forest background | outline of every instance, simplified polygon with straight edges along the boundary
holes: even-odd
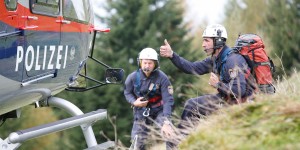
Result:
[[[192,22],[185,22],[184,18],[186,2],[178,0],[145,0],[141,1],[131,0],[116,0],[107,2],[104,9],[108,12],[106,16],[95,16],[99,21],[111,28],[111,32],[101,34],[97,38],[94,55],[98,59],[115,68],[124,68],[126,76],[137,69],[136,59],[140,50],[146,47],[151,47],[159,51],[159,47],[163,44],[164,39],[167,39],[176,53],[185,58],[192,61],[200,60],[206,57],[201,47],[203,30],[208,23],[208,20],[203,20],[198,26],[194,27]],[[235,40],[240,33],[255,33],[261,36],[265,43],[267,52],[277,66],[275,76],[275,80],[279,81],[284,78],[288,78],[300,68],[300,55],[299,51],[300,35],[300,0],[282,0],[278,1],[264,0],[229,0],[226,4],[224,18],[218,22],[226,27],[228,34],[227,44],[231,47],[235,45]],[[77,93],[64,91],[56,96],[69,100],[80,108],[84,112],[88,112],[99,109],[108,109],[108,119],[96,122],[93,127],[98,143],[104,142],[108,140],[113,140],[118,142],[118,146],[127,148],[130,144],[130,133],[132,125],[132,110],[130,106],[126,101],[123,94],[123,85],[110,85],[81,93]],[[175,68],[169,60],[165,58],[160,58],[160,69],[164,71],[168,76],[174,87],[175,109],[174,114],[174,118],[178,118],[182,110],[182,106],[187,99],[215,91],[207,86],[207,82],[208,76],[195,76],[187,75]],[[22,114],[21,118],[16,120],[10,119],[0,128],[1,138],[6,137],[13,131],[27,128],[64,118],[69,117],[66,113],[54,108],[37,108],[45,110],[43,111],[29,106],[22,110]],[[27,141],[19,149],[55,149],[83,149],[87,148],[81,129],[79,127]],[[103,80],[104,76],[104,68],[100,68],[88,61],[88,66],[92,71],[87,73],[99,80]],[[40,115],[33,115],[36,113]]]

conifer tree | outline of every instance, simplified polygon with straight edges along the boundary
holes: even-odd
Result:
[[[140,51],[144,48],[149,47],[155,48],[159,54],[159,47],[164,44],[164,39],[167,39],[176,53],[190,60],[197,60],[197,56],[190,48],[191,40],[187,35],[188,31],[183,21],[183,13],[182,2],[175,0],[145,0],[141,1],[127,0],[118,0],[114,1],[109,1],[106,9],[109,14],[102,19],[107,26],[112,30],[108,33],[99,33],[96,41],[94,53],[95,58],[105,63],[109,66],[115,68],[123,68],[125,71],[124,81],[128,74],[138,69],[136,60]],[[129,146],[130,142],[130,136],[133,119],[132,110],[130,105],[125,99],[123,92],[123,85],[110,85],[85,92],[76,93],[68,92],[63,92],[60,96],[70,100],[81,109],[85,112],[101,109],[107,109],[109,118],[111,118],[112,124],[109,119],[97,121],[93,127],[98,143],[106,142],[108,138],[115,141],[121,141],[125,146]],[[198,78],[193,78],[180,72],[167,58],[159,58],[160,69],[164,71],[169,77],[174,87],[174,95],[175,103],[178,107],[182,107],[185,100],[187,99],[186,92],[192,82]],[[88,74],[98,80],[103,81],[105,67],[98,66],[88,61]],[[72,142],[76,148],[81,149],[87,148],[80,130],[76,130],[70,137]],[[116,131],[113,129],[116,125]]]
[[[230,46],[234,46],[236,40],[239,34],[250,33],[258,34],[263,38],[261,39],[266,39],[265,35],[263,31],[260,27],[263,26],[264,20],[263,22],[264,17],[267,12],[267,8],[268,4],[265,0],[259,0],[254,3],[253,1],[249,0],[230,0],[226,6],[226,19],[224,19],[224,23],[227,28],[228,34],[228,43]],[[259,15],[257,15],[257,12],[259,12]]]
[[[106,62],[113,67],[119,67],[125,70],[125,79],[128,74],[138,69],[136,60],[140,51],[144,48],[149,47],[155,48],[159,54],[159,47],[163,44],[164,39],[168,40],[175,52],[176,52],[188,59],[191,58],[196,59],[190,49],[191,40],[187,36],[188,31],[183,23],[183,11],[182,6],[179,1],[161,0],[133,1],[135,0],[120,0],[116,1],[109,1],[107,9],[110,13],[105,19],[105,23],[112,29],[110,33],[101,34],[97,44],[97,57]],[[123,86],[111,86],[104,89],[99,88],[95,90],[99,98],[99,106],[107,106],[108,110],[110,116],[116,116],[116,124],[118,129],[117,133],[122,142],[128,145],[132,122],[132,111],[123,94]],[[192,79],[182,73],[178,74],[179,71],[171,64],[170,60],[161,57],[160,62],[160,67],[169,77],[175,89],[174,96],[177,105],[181,106],[186,97],[180,97],[185,92],[185,88],[184,84],[193,82],[193,80],[197,78]],[[109,137],[114,136],[114,135],[108,127],[106,131]],[[190,56],[189,58],[184,56]]]
[[[300,68],[299,62],[300,60],[300,52],[299,54],[300,46],[299,42],[300,40],[300,0],[288,0],[286,1],[269,1],[269,5],[268,10],[269,10],[265,18],[265,25],[263,28],[270,39],[271,44],[272,43],[274,50],[273,56],[281,59],[282,65],[283,68],[278,71],[285,71],[285,73],[289,74],[293,72],[295,68],[299,70]]]

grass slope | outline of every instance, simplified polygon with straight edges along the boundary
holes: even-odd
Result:
[[[180,145],[179,149],[198,150],[202,149],[205,150],[231,150],[240,149],[245,150],[249,149],[262,150],[291,150],[300,149],[300,78],[300,74],[294,74],[289,80],[285,80],[277,84],[277,93],[273,95],[256,95],[255,102],[239,105],[232,106],[221,110],[216,114],[210,116],[204,120],[201,120],[200,123],[195,132],[186,138]]]

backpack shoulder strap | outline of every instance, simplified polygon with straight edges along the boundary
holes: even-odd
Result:
[[[141,86],[140,77],[141,79],[140,75],[140,71],[141,70],[137,69],[136,73],[135,84],[134,82],[135,92],[139,95],[137,96],[141,96],[140,90]]]
[[[227,60],[229,55],[233,53],[235,51],[231,50],[228,46],[224,51],[224,53],[223,51],[220,57],[221,58],[221,62],[219,66],[218,67],[218,71],[220,74],[220,79],[222,82],[223,78],[223,75],[225,66],[224,65]]]
[[[221,64],[225,63],[228,57],[233,51],[229,48],[227,47],[224,51],[221,56]]]

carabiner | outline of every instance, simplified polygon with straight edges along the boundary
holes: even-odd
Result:
[[[150,108],[146,108],[144,112],[143,111],[143,116],[148,117],[150,113]]]

